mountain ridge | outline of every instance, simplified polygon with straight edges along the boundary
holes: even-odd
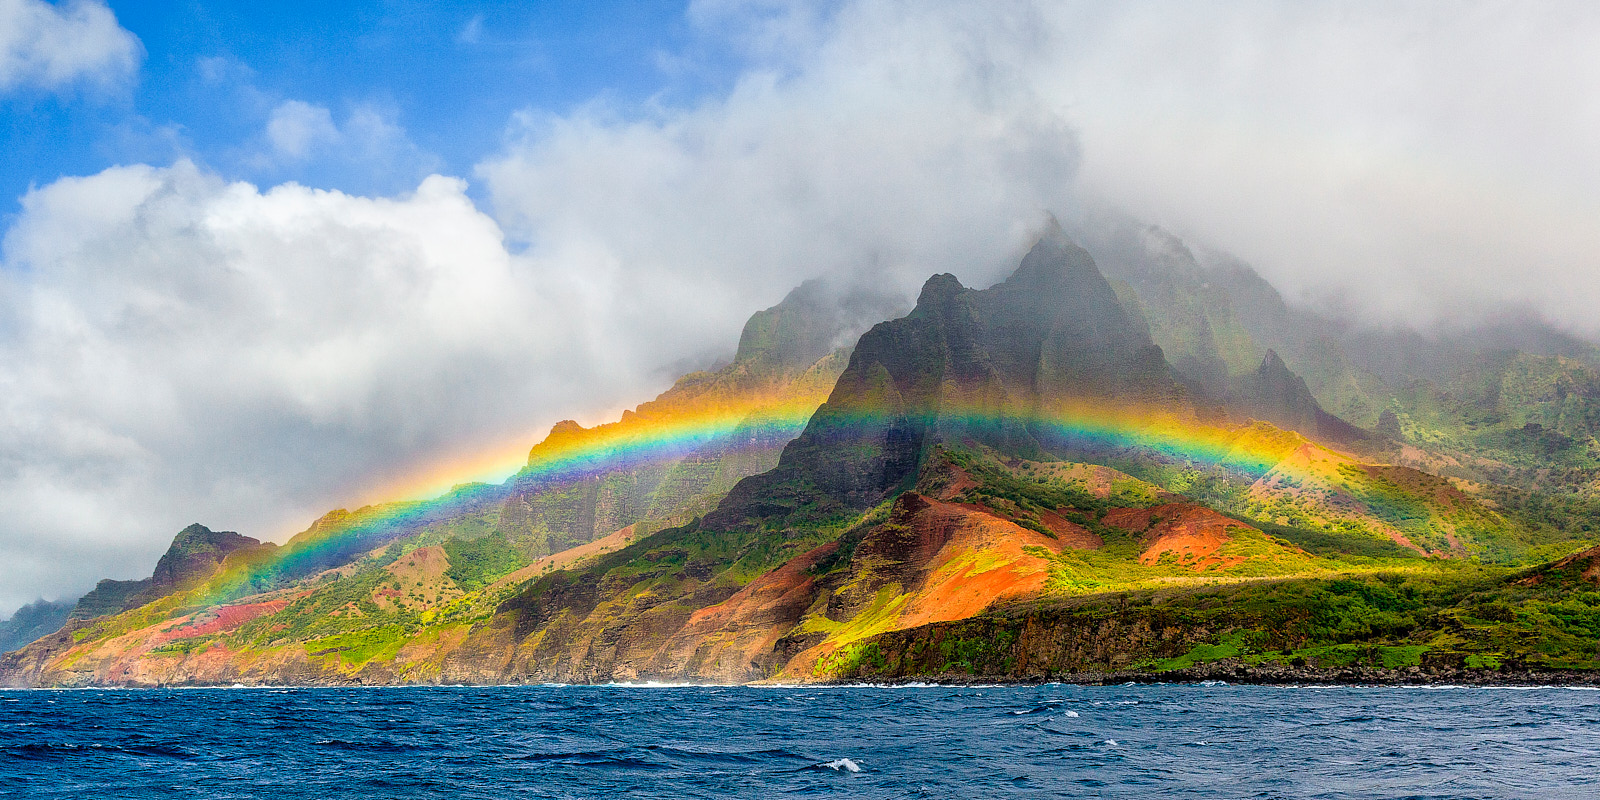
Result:
[[[1092,255],[1057,227],[1046,231],[1008,279],[978,291],[945,273],[929,278],[910,314],[871,326],[853,345],[837,346],[837,319],[801,294],[751,318],[729,366],[685,376],[659,398],[594,429],[562,422],[530,454],[529,465],[501,487],[463,486],[442,500],[333,513],[279,550],[222,558],[210,576],[137,606],[83,620],[0,659],[0,679],[12,684],[339,683],[669,680],[827,680],[962,669],[1015,678],[1017,658],[1057,670],[1167,670],[1241,654],[1265,663],[1351,659],[1484,665],[1503,656],[1549,668],[1600,668],[1578,622],[1555,624],[1547,653],[1506,643],[1522,621],[1479,608],[1478,596],[1524,597],[1542,614],[1564,602],[1550,591],[1588,578],[1546,581],[1537,598],[1517,582],[1529,563],[1567,555],[1577,541],[1487,489],[1374,456],[1404,452],[1390,435],[1361,429],[1324,410],[1307,382],[1272,348],[1218,359],[1243,371],[1207,374],[1175,367],[1151,332],[1150,308],[1102,274]],[[1185,598],[1176,612],[1211,620],[1177,637],[1136,635],[1120,622],[1116,642],[1022,651],[957,635],[930,660],[922,632],[982,629],[1020,641],[1011,608],[1082,608],[1115,616],[1132,595],[1160,604],[1171,590]],[[683,486],[671,514],[651,515],[662,486]],[[1268,629],[1309,609],[1336,624]],[[1443,618],[1490,625],[1492,635],[1463,635]],[[715,472],[747,455],[744,474],[718,485]],[[1309,586],[1304,597],[1272,587]]]

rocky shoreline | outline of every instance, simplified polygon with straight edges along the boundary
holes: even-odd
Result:
[[[1050,683],[1098,685],[1223,682],[1233,684],[1258,685],[1427,686],[1580,686],[1600,688],[1600,673],[1578,670],[1500,669],[1453,667],[1410,667],[1402,668],[1356,667],[1322,668],[1274,664],[1250,665],[1235,659],[1225,659],[1178,670],[1159,672],[1131,670],[1107,672],[1051,673],[1022,676],[989,676],[960,673],[931,676],[903,676],[881,681],[864,678],[865,682],[898,685],[929,683],[944,685],[1036,685]],[[828,681],[833,685],[860,684],[863,680]]]
[[[1250,665],[1233,658],[1160,673],[1134,670],[1007,676],[955,673],[875,679],[870,677],[803,682],[759,681],[742,684],[658,682],[647,678],[619,682],[629,685],[692,686],[728,685],[763,686],[859,686],[863,684],[890,686],[920,685],[961,686],[1033,686],[1051,683],[1091,686],[1134,684],[1196,684],[1214,682],[1242,685],[1283,686],[1357,686],[1600,687],[1600,672],[1578,670],[1486,669],[1455,667],[1419,667],[1393,668],[1361,667],[1323,668],[1274,664]],[[244,685],[250,688],[366,688],[393,687],[546,685],[540,681],[508,676],[503,682],[483,684],[382,682],[362,680],[277,684],[180,683],[156,685],[118,684],[36,688],[214,688]],[[617,685],[599,682],[562,684],[576,686]]]

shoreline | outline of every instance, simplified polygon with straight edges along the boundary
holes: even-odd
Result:
[[[1501,687],[1600,688],[1600,671],[1460,668],[1393,668],[1359,667],[1326,668],[1249,665],[1231,659],[1165,672],[1136,671],[1049,673],[1021,676],[974,675],[969,673],[895,676],[863,676],[814,681],[754,681],[743,683],[703,683],[645,679],[591,683],[529,680],[498,683],[418,683],[338,682],[291,684],[269,683],[182,683],[151,685],[103,684],[39,686],[0,686],[0,691],[224,689],[325,689],[574,687],[663,688],[726,688],[887,687],[1023,687],[1056,684],[1081,686],[1226,684],[1231,685],[1353,687]]]
[[[1591,687],[1600,688],[1600,672],[1581,670],[1498,669],[1455,667],[1418,668],[1343,667],[1325,668],[1245,664],[1233,658],[1172,671],[1158,672],[1131,670],[1108,672],[1053,673],[1024,676],[986,676],[959,674],[896,677],[881,681],[885,686],[924,682],[939,685],[1039,685],[1053,683],[1090,686],[1133,684],[1195,684],[1219,682],[1235,685],[1287,686],[1334,686]],[[826,682],[835,685],[851,683],[848,679]],[[873,682],[865,677],[856,682]]]

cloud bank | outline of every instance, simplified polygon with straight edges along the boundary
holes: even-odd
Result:
[[[0,355],[0,546],[5,604],[32,593],[79,589],[92,577],[144,573],[183,519],[280,539],[329,508],[358,501],[413,474],[420,458],[525,448],[544,409],[573,405],[580,391],[605,394],[605,373],[583,367],[596,356],[562,327],[559,285],[533,286],[512,262],[496,224],[472,205],[460,180],[433,177],[408,196],[376,200],[286,184],[265,192],[182,163],[167,168],[125,167],[54,183],[25,197],[22,217],[6,237]]]
[[[1039,92],[1065,103],[1084,142],[1083,193],[1242,256],[1293,297],[1334,300],[1375,322],[1429,324],[1505,304],[1533,307],[1590,336],[1600,333],[1593,309],[1600,296],[1600,183],[1600,112],[1600,6],[1588,3],[1256,3],[1063,4],[1049,11],[1055,57],[1035,75]]]
[[[981,287],[1011,268],[1045,215],[1110,205],[1246,259],[1291,295],[1363,309],[1371,320],[1426,322],[1510,302],[1533,306],[1574,330],[1598,331],[1589,309],[1600,303],[1600,150],[1600,14],[1586,5],[1227,3],[940,3],[867,0],[836,5],[719,0],[692,3],[688,17],[708,43],[739,54],[745,65],[726,90],[690,103],[620,107],[602,98],[569,114],[528,109],[511,118],[504,145],[473,172],[490,202],[477,208],[459,178],[429,177],[414,192],[387,198],[229,182],[201,165],[129,166],[55,182],[31,193],[5,239],[0,332],[0,609],[83,590],[97,577],[144,575],[173,532],[192,521],[278,539],[327,509],[379,498],[432,465],[493,451],[515,459],[556,418],[598,420],[659,391],[684,356],[703,362],[730,349],[744,319],[810,276],[911,294],[927,275],[945,270]],[[283,101],[256,143],[281,160],[329,157],[362,137],[355,112],[340,124],[325,106]]]
[[[137,38],[118,24],[113,13],[103,3],[92,0],[74,0],[58,7],[42,0],[0,0],[0,92],[26,86],[52,90],[78,82],[104,86],[114,84],[133,76],[144,51]]]

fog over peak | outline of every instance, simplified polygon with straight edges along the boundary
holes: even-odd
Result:
[[[1049,215],[1085,222],[1105,208],[1168,232],[1203,263],[1246,262],[1290,299],[1372,326],[1447,331],[1513,310],[1553,331],[1599,334],[1600,268],[1600,13],[1592,4],[1096,3],[939,3],[873,0],[828,4],[696,0],[686,16],[706,45],[736,53],[744,66],[722,92],[629,105],[603,96],[566,114],[530,108],[508,120],[505,139],[466,176],[433,176],[394,198],[240,182],[199,161],[123,166],[43,184],[28,194],[5,235],[0,283],[0,613],[43,595],[68,598],[100,578],[144,575],[175,532],[191,522],[279,541],[327,509],[376,500],[441,464],[517,459],[557,419],[595,422],[666,388],[676,367],[730,353],[745,319],[811,277],[909,299],[929,274],[952,272],[967,286],[988,286],[1012,270]],[[695,69],[691,53],[662,54],[664,73]]]

